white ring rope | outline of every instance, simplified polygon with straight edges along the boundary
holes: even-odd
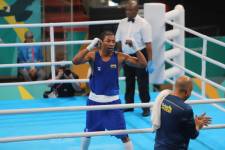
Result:
[[[207,61],[224,69],[225,69],[225,64],[222,63],[218,61],[212,59],[206,56],[204,56],[192,50],[181,45],[167,39],[166,42],[170,44],[180,48],[181,49],[182,49],[190,54],[191,54]]]
[[[143,133],[147,133],[154,132],[153,129],[154,128],[145,128],[143,129],[138,129],[120,130],[103,131],[93,132],[85,132],[71,133],[67,133],[49,134],[42,135],[26,136],[8,137],[0,138],[0,143],[13,142],[25,141],[38,140],[56,139],[66,138],[83,137],[99,136],[106,135],[113,135],[126,134]],[[214,124],[216,125],[212,125],[202,128],[205,129],[214,129],[225,128],[225,124]]]
[[[144,129],[138,129],[122,130],[118,130],[104,131],[92,132],[88,132],[70,133],[66,133],[54,134],[38,135],[32,136],[28,136],[12,137],[0,138],[0,143],[8,142],[25,141],[35,140],[52,139],[65,138],[82,137],[98,136],[105,135],[114,135],[125,134],[140,133],[144,133],[153,132],[153,129],[151,128],[146,128]]]
[[[46,42],[42,42],[26,43],[5,43],[7,44],[3,43],[0,43],[0,47],[15,47],[30,46],[44,46],[59,45],[70,45],[87,44],[89,43],[93,40],[78,40],[74,41],[56,41]]]
[[[21,67],[36,66],[43,66],[58,65],[68,65],[72,64],[72,61],[58,61],[56,62],[44,62],[30,63],[26,63],[12,64],[2,64],[1,63],[0,68],[4,68],[9,67],[7,68],[12,67]]]
[[[216,87],[220,89],[221,90],[225,91],[225,87],[222,86],[212,81],[205,78],[204,78],[196,73],[193,72],[188,69],[187,69],[184,67],[168,59],[165,59],[166,62],[170,63],[170,64],[179,68],[192,75],[210,84],[211,84]]]
[[[14,82],[10,83],[0,83],[0,87],[3,86],[12,86],[27,85],[31,85],[44,84],[59,83],[71,83],[75,82],[78,83],[89,82],[89,79],[65,79],[55,80],[57,79],[51,80],[52,79],[48,80],[34,81],[21,82],[17,82],[13,83]]]
[[[185,27],[169,20],[166,20],[165,22],[171,25],[181,29],[192,34],[197,36],[203,39],[207,39],[206,40],[217,44],[221,46],[225,47],[225,43],[215,39],[207,36],[198,32],[195,31],[191,29]]]
[[[13,86],[24,85],[29,85],[42,84],[57,83],[74,83],[72,82],[79,83],[85,83],[89,82],[89,79],[62,79],[58,80],[54,79],[55,80],[50,80],[34,81],[22,82],[18,82],[12,83],[14,82],[10,83],[0,83],[0,87],[3,86],[10,86],[15,85]],[[119,77],[119,80],[125,80],[125,77]]]
[[[73,22],[69,22],[53,23],[42,23],[26,24],[14,24],[0,25],[0,29],[7,28],[24,28],[41,27],[51,27],[68,26],[74,26],[78,27],[83,26],[96,25],[113,24],[117,24],[121,21],[119,20],[103,20],[101,21],[89,21]]]
[[[126,104],[120,104],[106,105],[88,106],[75,106],[59,107],[43,108],[39,108],[21,109],[14,109],[4,110],[0,110],[0,115],[13,114],[19,114],[45,112],[65,111],[71,111],[94,110],[103,110],[118,109],[133,108],[148,107],[152,107],[154,103],[155,102],[152,102],[148,103],[144,103]],[[222,99],[217,99],[199,100],[191,100],[185,101],[185,103],[193,105],[194,104],[202,104],[219,103],[225,103],[225,98],[220,98]]]

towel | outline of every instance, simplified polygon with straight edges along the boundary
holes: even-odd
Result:
[[[162,91],[161,91],[158,96],[157,96],[154,104],[151,111],[151,120],[153,128],[154,132],[155,131],[160,128],[161,122],[161,105],[165,97],[172,93],[172,91],[167,89]]]

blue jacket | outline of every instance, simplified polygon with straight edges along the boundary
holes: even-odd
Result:
[[[155,146],[154,145],[155,150],[187,150],[188,148],[189,140],[192,139],[196,138],[199,134],[200,133],[196,130],[195,125],[194,117],[192,108],[187,104],[185,104],[183,100],[176,96],[170,95],[168,95],[163,101],[161,107],[161,127],[156,131]]]
[[[43,57],[41,47],[39,46],[22,46],[24,47],[19,47],[18,50],[18,63],[29,63],[33,62],[32,59],[32,47],[34,50],[34,62],[38,62],[38,61],[42,62],[43,61]]]

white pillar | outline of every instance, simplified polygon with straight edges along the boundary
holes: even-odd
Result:
[[[55,62],[55,45],[53,45],[54,39],[55,41],[54,36],[54,27],[52,26],[50,26],[50,36],[51,48],[51,52],[50,50],[51,54],[51,62],[53,62],[51,63]],[[55,65],[52,64],[51,67],[52,80],[53,79],[55,79],[56,74],[55,69]]]
[[[184,9],[182,5],[177,5],[176,4],[175,9],[179,11],[179,12],[178,16],[175,17],[173,21],[178,24],[184,26],[185,26],[185,16],[184,16],[185,14]],[[174,41],[174,42],[184,46],[185,48],[185,31],[181,29],[174,27],[174,29],[176,29],[180,30],[179,35],[180,36],[178,36],[172,40]],[[174,58],[174,61],[178,64],[184,67],[185,67],[185,54],[184,50],[180,50],[180,52],[178,56]],[[180,74],[177,74],[176,78],[177,77],[178,77],[185,74],[185,72],[184,71],[180,69]],[[174,48],[176,48],[175,46]]]
[[[152,58],[155,65],[155,71],[149,76],[150,78],[150,83],[159,84],[163,83],[165,78],[165,69],[164,56],[165,48],[164,44],[165,40],[165,4],[159,3],[145,3],[144,6],[144,18],[149,22],[152,27],[152,54],[153,52]]]

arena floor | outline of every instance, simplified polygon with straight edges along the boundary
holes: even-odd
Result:
[[[58,133],[83,132],[85,124],[85,111],[78,111],[76,112],[62,112],[40,113],[27,114],[9,115],[1,115],[0,124],[0,137],[20,136],[27,135],[34,135]],[[74,150],[79,150],[80,142],[80,138],[69,138],[65,139],[56,139],[32,141],[4,143],[0,143],[0,150]],[[69,106],[80,106],[86,104],[86,97],[82,96],[66,99],[49,99],[21,100],[0,100],[0,109],[35,108]],[[225,129],[211,129],[201,131],[200,135],[196,140],[192,140],[190,144],[190,150],[220,150],[225,149]],[[90,146],[90,150],[124,150],[121,141],[112,136],[99,136],[93,138]],[[128,129],[148,128],[151,127],[150,117],[141,117],[141,109],[136,108],[134,112],[125,113],[126,124]],[[131,134],[130,137],[134,145],[134,150],[152,150],[154,143],[154,133]],[[202,105],[193,105],[194,113],[199,114],[205,112],[213,118],[213,124],[221,124],[225,122],[225,113],[208,104],[204,104]],[[152,98],[153,100],[158,93],[151,93]],[[139,99],[136,95],[136,102],[139,102]],[[191,99],[196,99],[195,97],[191,97]],[[123,97],[121,94],[121,98],[123,101]],[[225,108],[224,103],[223,106]]]

